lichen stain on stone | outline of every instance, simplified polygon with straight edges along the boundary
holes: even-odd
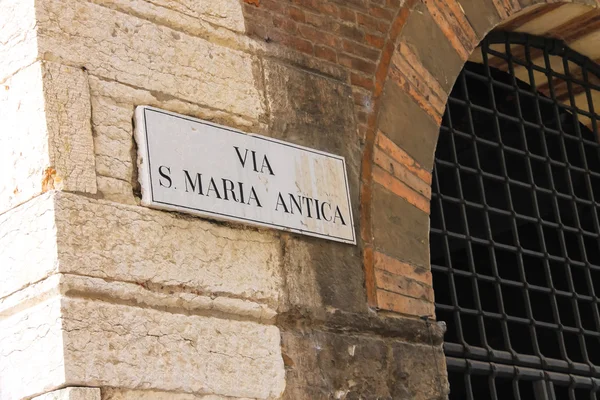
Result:
[[[244,0],[244,2],[248,4],[255,5],[257,7],[261,6],[260,5],[260,0]]]
[[[46,192],[54,189],[54,186],[56,174],[56,170],[51,167],[47,167],[43,174],[42,185],[42,192]]]

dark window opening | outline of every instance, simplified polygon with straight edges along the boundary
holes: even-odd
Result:
[[[562,42],[514,33],[493,32],[476,51],[480,62],[467,62],[449,98],[440,133],[433,176],[431,210],[431,258],[437,317],[448,325],[444,348],[447,357],[452,399],[596,399],[600,384],[600,211],[600,159],[596,107],[600,107],[600,68],[588,59],[566,47]]]

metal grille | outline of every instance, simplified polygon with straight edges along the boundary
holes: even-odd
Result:
[[[600,160],[594,99],[600,100],[600,69],[593,62],[568,48],[560,41],[513,33],[494,32],[486,38],[463,70],[449,98],[437,148],[432,188],[431,255],[437,318],[448,323],[445,346],[452,399],[600,399],[600,339],[599,293],[600,289]]]

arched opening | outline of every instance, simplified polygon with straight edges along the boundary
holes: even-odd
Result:
[[[437,318],[449,324],[444,347],[447,359],[451,399],[596,399],[600,384],[600,319],[598,300],[600,289],[600,165],[597,110],[600,106],[600,68],[587,58],[569,48],[561,41],[517,33],[495,32],[487,36],[463,69],[449,97],[440,132],[433,174],[430,229],[431,259]]]

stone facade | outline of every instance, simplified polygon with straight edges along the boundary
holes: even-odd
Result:
[[[519,0],[8,0],[0,2],[0,121],[2,125],[0,205],[0,400],[37,399],[43,400],[392,399],[430,400],[447,398],[448,388],[442,345],[444,324],[435,322],[428,239],[433,157],[446,98],[468,55],[489,30],[501,23],[511,29],[564,37],[580,52],[598,58],[594,25],[574,32],[577,18],[596,16],[597,0],[577,0],[549,8],[541,1]],[[140,206],[132,116],[136,105],[149,105],[345,156],[359,244],[351,246],[298,235],[152,210]],[[532,22],[532,15],[545,18],[544,29]]]

